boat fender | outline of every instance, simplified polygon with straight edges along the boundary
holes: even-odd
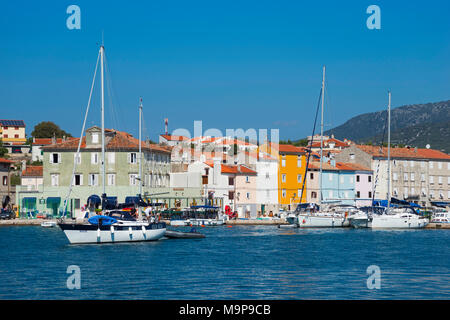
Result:
[[[129,235],[131,238],[132,234],[132,229],[133,228],[129,227]]]
[[[140,227],[142,228],[142,233],[145,234],[146,232],[145,226]]]
[[[97,232],[97,238],[100,238],[100,230],[98,227]]]
[[[302,222],[304,225],[306,222],[306,220],[304,218]]]
[[[111,225],[110,230],[110,231],[113,235],[114,233],[115,229],[114,231],[114,226]]]

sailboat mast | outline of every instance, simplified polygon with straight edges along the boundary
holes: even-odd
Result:
[[[101,56],[101,121],[102,143],[102,158],[101,162],[102,170],[102,179],[103,195],[105,195],[106,194],[105,189],[106,184],[105,181],[106,180],[105,173],[105,137],[104,116],[104,48],[103,44],[100,48]]]
[[[142,174],[142,98],[140,98],[139,113],[139,195],[142,195],[142,187],[143,183]]]
[[[322,93],[321,100],[322,98],[321,105],[321,139],[320,158],[320,162],[319,183],[319,205],[321,205],[322,201],[322,172],[323,152],[323,138],[324,118],[324,105],[325,85],[325,73],[326,69],[324,65],[323,68],[323,72],[322,89]]]
[[[390,143],[391,138],[390,134],[391,120],[391,93],[389,90],[388,95],[388,166],[387,170],[388,175],[387,190],[387,194],[388,208],[390,207],[390,203],[391,199],[390,200],[391,194],[390,190],[391,178],[391,168],[390,153],[390,149],[391,141]]]

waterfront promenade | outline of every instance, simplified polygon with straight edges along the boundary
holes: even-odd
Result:
[[[239,219],[237,220],[228,220],[224,223],[227,225],[234,226],[238,225],[243,226],[262,225],[260,226],[268,225],[266,226],[275,225],[284,225],[289,224],[283,219]],[[53,220],[47,219],[12,219],[8,220],[0,220],[0,227],[5,226],[18,225],[16,226],[36,225],[40,226],[42,222],[47,221],[56,221],[54,218]],[[450,229],[450,224],[445,224],[429,223],[424,229]],[[169,225],[170,225],[170,220],[162,220]]]

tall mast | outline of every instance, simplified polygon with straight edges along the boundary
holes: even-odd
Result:
[[[106,179],[105,170],[105,137],[104,116],[104,48],[103,43],[100,48],[101,58],[101,120],[102,142],[102,158],[101,162],[102,168],[102,179],[103,195],[106,195],[105,189],[106,183],[105,184]]]
[[[140,98],[139,113],[139,195],[142,195],[142,186],[143,182],[142,175],[142,136],[141,138],[142,132],[142,98]]]
[[[391,93],[389,90],[388,95],[388,166],[387,170],[388,176],[387,188],[387,192],[388,208],[390,207],[390,203],[391,199],[390,200],[391,194],[390,190],[391,174],[391,170],[390,151],[390,145],[391,145],[390,140],[390,136],[391,108]]]
[[[322,93],[321,100],[322,98],[321,105],[321,140],[320,159],[320,163],[319,184],[319,205],[321,205],[322,201],[322,172],[323,152],[323,142],[324,114],[324,105],[325,85],[325,73],[326,69],[324,65],[323,68],[323,72],[322,89]]]

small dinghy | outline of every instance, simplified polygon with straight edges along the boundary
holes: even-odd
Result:
[[[47,227],[47,228],[51,227],[55,227],[57,225],[56,221],[43,221],[41,224],[42,227]]]
[[[166,230],[165,237],[170,238],[168,239],[173,239],[192,238],[205,238],[205,235],[196,231],[197,230],[193,229],[189,232],[185,232],[169,230]]]

